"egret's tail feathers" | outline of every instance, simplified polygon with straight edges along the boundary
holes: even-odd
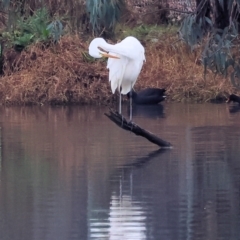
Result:
[[[131,82],[123,81],[121,87],[121,92],[122,94],[126,94],[130,92],[131,90],[131,86],[132,86]]]
[[[109,80],[111,81],[111,88],[113,95],[118,87],[118,82]]]
[[[122,86],[123,77],[128,61],[126,58],[122,57],[122,58],[118,60],[118,59],[109,58],[107,66],[109,70],[109,81],[111,81],[111,88],[113,93],[115,93],[116,88],[117,90],[118,88],[119,92]]]

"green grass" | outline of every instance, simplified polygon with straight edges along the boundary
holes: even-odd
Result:
[[[122,39],[128,36],[133,36],[139,39],[140,40],[151,40],[158,39],[165,36],[169,34],[176,34],[179,27],[175,26],[165,25],[147,25],[141,24],[141,25],[131,28],[127,26],[118,25],[116,28],[116,37]]]

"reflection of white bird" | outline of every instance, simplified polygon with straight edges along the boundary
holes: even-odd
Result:
[[[115,93],[115,90],[118,89],[120,93],[119,106],[119,112],[121,115],[121,94],[126,94],[130,92],[131,97],[131,92],[134,85],[137,79],[142,68],[143,63],[145,60],[145,52],[144,48],[140,42],[136,38],[129,36],[120,42],[114,45],[108,43],[102,38],[97,38],[93,39],[89,46],[89,54],[95,58],[108,57],[107,67],[109,70],[109,80],[111,83],[111,87],[112,93]],[[132,120],[132,98],[130,97],[130,116],[130,120]]]

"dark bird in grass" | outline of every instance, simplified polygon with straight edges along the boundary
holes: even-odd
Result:
[[[227,103],[234,102],[239,103],[231,106],[230,105],[229,112],[232,113],[236,113],[240,111],[240,97],[234,94],[231,94],[226,101]]]
[[[228,103],[233,102],[238,102],[236,103],[240,104],[240,97],[234,94],[231,94],[228,98],[226,102]]]
[[[129,94],[132,94],[132,100],[134,104],[141,105],[155,105],[165,100],[166,96],[165,94],[166,90],[165,89],[155,88],[147,88],[145,89],[138,92],[138,93],[133,90],[127,94],[127,96],[129,99],[131,95]]]

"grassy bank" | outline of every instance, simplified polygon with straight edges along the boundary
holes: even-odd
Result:
[[[108,78],[108,73],[106,67],[106,60],[94,60],[88,54],[88,46],[89,42],[76,35],[67,35],[62,38],[58,44],[53,44],[49,46],[45,46],[39,43],[29,47],[20,53],[11,50],[5,51],[5,76],[0,78],[0,103],[20,105],[25,104],[71,104],[75,103],[90,104],[110,104],[118,99],[117,94],[112,95]],[[223,99],[230,93],[234,92],[238,94],[234,89],[229,80],[210,72],[204,78],[203,73],[203,67],[199,62],[200,55],[198,51],[192,52],[182,43],[177,40],[176,34],[170,31],[166,32],[162,32],[157,29],[151,31],[144,29],[135,29],[133,33],[130,29],[119,31],[118,38],[121,38],[127,35],[134,35],[141,39],[146,51],[146,62],[135,86],[135,90],[139,90],[147,87],[153,87],[166,88],[168,97],[167,101],[201,102],[210,101],[216,99]]]

